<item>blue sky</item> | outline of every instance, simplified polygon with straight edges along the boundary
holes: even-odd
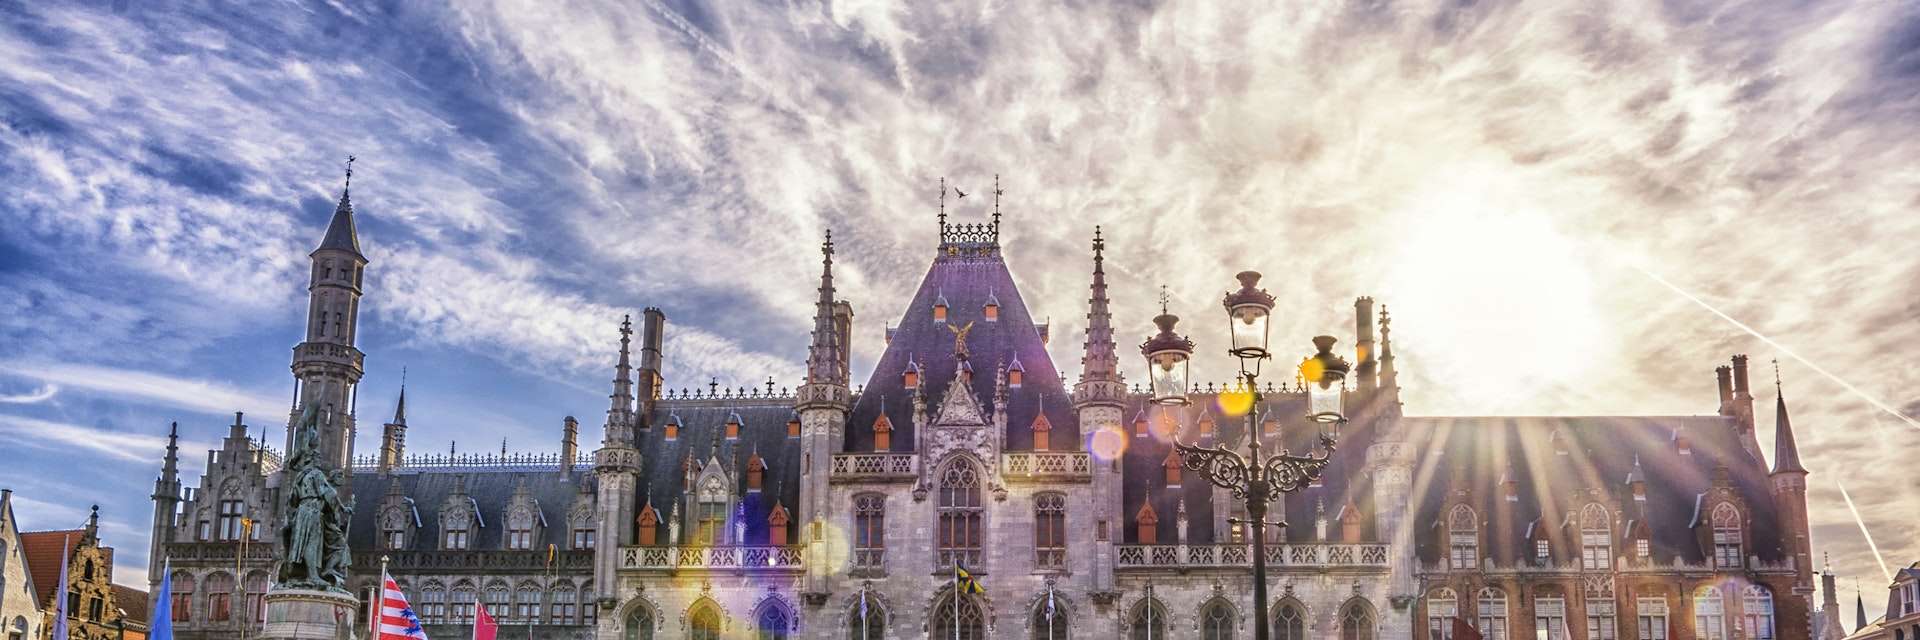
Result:
[[[1254,8],[1207,3],[819,2],[286,2],[250,5],[0,2],[0,392],[0,447],[23,527],[76,527],[98,501],[126,583],[142,584],[151,488],[167,423],[179,421],[189,453],[214,446],[235,410],[279,443],[292,392],[287,366],[303,313],[305,262],[338,198],[344,157],[358,156],[353,193],[370,268],[359,337],[367,357],[361,420],[387,417],[407,367],[412,450],[557,449],[560,419],[574,414],[597,436],[619,317],[655,305],[669,315],[668,385],[791,385],[801,374],[822,232],[835,229],[841,292],[856,308],[856,372],[863,377],[932,255],[939,177],[974,195],[948,204],[957,221],[984,221],[994,175],[1002,180],[1006,250],[1030,307],[1052,320],[1056,363],[1078,362],[1092,225],[1105,225],[1118,323],[1143,339],[1162,283],[1202,347],[1198,375],[1226,379],[1217,297],[1239,269],[1260,269],[1283,302],[1276,333],[1306,351],[1308,335],[1349,331],[1352,297],[1370,294],[1391,309],[1409,414],[1703,414],[1715,411],[1712,369],[1734,353],[1752,354],[1763,407],[1772,405],[1770,360],[1779,358],[1810,478],[1815,545],[1875,600],[1881,572],[1838,488],[1846,485],[1890,566],[1920,560],[1920,486],[1903,474],[1920,433],[1920,306],[1919,216],[1920,10],[1887,2],[1301,2]]]

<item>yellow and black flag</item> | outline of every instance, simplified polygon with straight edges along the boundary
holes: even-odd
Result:
[[[960,593],[975,594],[981,594],[985,591],[974,578],[971,573],[961,565],[955,563],[955,584],[957,589]]]

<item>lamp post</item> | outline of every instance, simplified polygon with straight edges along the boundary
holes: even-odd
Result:
[[[1254,599],[1257,618],[1254,639],[1267,640],[1269,631],[1264,533],[1266,525],[1285,527],[1287,523],[1265,521],[1268,504],[1317,480],[1336,447],[1336,439],[1322,431],[1317,443],[1327,453],[1295,455],[1283,447],[1277,455],[1262,456],[1257,411],[1261,398],[1257,385],[1260,363],[1271,357],[1267,347],[1269,321],[1275,298],[1257,287],[1261,275],[1250,270],[1237,275],[1242,288],[1224,297],[1231,325],[1229,354],[1240,360],[1240,375],[1252,400],[1247,413],[1247,457],[1223,446],[1205,447],[1174,442],[1184,467],[1197,471],[1213,485],[1230,490],[1235,498],[1246,500],[1248,520],[1253,536]],[[1152,403],[1168,406],[1188,405],[1188,366],[1194,343],[1172,331],[1178,318],[1164,314],[1154,320],[1162,331],[1141,346],[1150,368]],[[1330,352],[1337,339],[1321,335],[1313,340],[1318,352],[1300,363],[1299,373],[1308,390],[1308,421],[1323,425],[1342,423],[1343,380],[1350,367],[1346,361]]]

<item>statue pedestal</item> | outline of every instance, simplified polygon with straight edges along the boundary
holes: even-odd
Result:
[[[360,632],[356,616],[359,603],[352,595],[328,591],[288,589],[271,591],[264,596],[264,624],[259,636],[260,640],[351,640],[367,635]]]

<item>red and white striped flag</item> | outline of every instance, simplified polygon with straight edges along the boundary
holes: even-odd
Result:
[[[376,624],[377,628],[375,640],[427,640],[418,618],[395,581],[383,572],[383,594],[379,599],[379,611]]]

